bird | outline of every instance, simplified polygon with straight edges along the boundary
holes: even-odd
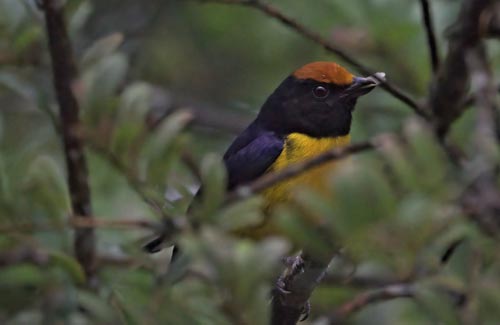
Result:
[[[368,77],[357,77],[335,62],[325,62],[321,61],[307,64],[296,70],[287,77],[266,100],[256,118],[230,145],[223,158],[228,174],[228,190],[231,191],[254,180],[264,174],[281,170],[289,166],[312,158],[329,150],[350,144],[350,134],[353,112],[359,97],[367,94],[385,79],[385,74],[380,72]],[[258,224],[236,231],[237,235],[258,239],[271,235],[276,231],[270,216],[274,208],[283,203],[291,201],[293,191],[297,188],[309,188],[320,193],[326,193],[326,181],[337,163],[328,163],[306,171],[295,177],[287,179],[263,191],[262,195],[264,200],[263,211],[266,217]]]
[[[227,191],[231,191],[252,181],[267,173],[276,172],[296,163],[310,159],[326,151],[348,145],[350,141],[350,133],[354,109],[358,98],[368,93],[385,80],[385,73],[379,72],[367,77],[355,76],[342,66],[334,62],[318,61],[304,65],[285,78],[263,104],[255,119],[235,139],[224,154],[223,159],[227,172]],[[326,176],[335,169],[335,163],[329,163],[304,172],[296,177],[285,180],[263,191],[263,214],[269,216],[276,207],[291,200],[293,189],[305,187],[324,192]],[[266,217],[259,223],[234,232],[241,236],[259,239],[274,233],[271,218]],[[166,236],[159,236],[144,246],[147,252],[157,252],[160,248]]]

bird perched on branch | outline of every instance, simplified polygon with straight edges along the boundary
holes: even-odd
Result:
[[[377,73],[369,77],[356,77],[338,64],[331,62],[312,62],[295,71],[283,81],[264,103],[257,117],[231,144],[224,156],[224,160],[228,175],[227,187],[229,191],[254,180],[263,174],[280,170],[292,164],[312,158],[328,150],[347,145],[350,141],[350,131],[353,111],[358,98],[374,89],[385,77],[385,73]],[[263,193],[265,204],[264,209],[267,213],[280,203],[287,201],[292,190],[298,186],[306,186],[318,190],[323,188],[326,176],[334,167],[334,163],[328,163],[304,172],[298,176],[281,182],[267,189]],[[257,238],[273,233],[271,223],[267,217],[262,223],[241,231],[241,235]],[[157,238],[144,247],[151,252],[157,251],[163,241]]]
[[[352,114],[358,98],[369,92],[383,80],[386,74],[380,73],[366,78],[354,76],[338,64],[331,62],[313,62],[302,67],[287,77],[269,97],[262,107],[256,119],[235,140],[223,156],[228,173],[228,189],[231,190],[238,186],[248,183],[265,173],[277,171],[295,163],[310,159],[326,151],[349,144]],[[304,172],[298,176],[281,182],[264,191],[264,211],[266,215],[277,205],[288,200],[293,189],[297,187],[308,187],[320,192],[324,190],[325,180],[334,167],[335,163],[328,163]],[[273,233],[274,227],[267,217],[259,224],[241,231],[242,235],[257,238]]]

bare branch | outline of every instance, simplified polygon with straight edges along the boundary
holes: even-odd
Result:
[[[435,33],[434,28],[431,9],[430,4],[428,0],[420,0],[420,3],[423,17],[423,22],[426,32],[428,46],[432,67],[433,72],[437,71],[439,67],[439,52]]]
[[[337,308],[328,318],[330,324],[343,324],[345,319],[356,312],[372,304],[379,302],[400,298],[412,298],[416,294],[412,284],[395,284],[397,285],[392,285],[376,290],[362,293]]]
[[[67,32],[62,1],[54,0],[43,0],[43,9],[45,13],[46,26],[53,71],[53,80],[59,106],[62,134],[65,154],[72,211],[74,215],[87,216],[92,215],[87,163],[84,155],[83,144],[80,135],[79,107],[73,91],[73,85],[77,78],[77,69],[74,61],[71,43]],[[75,233],[74,248],[76,256],[82,267],[87,277],[87,282],[92,285],[96,269],[95,250],[96,240],[93,228],[76,229]]]
[[[11,234],[15,232],[53,231],[59,231],[65,229],[66,227],[81,228],[102,228],[135,229],[140,229],[140,228],[153,230],[157,231],[162,228],[162,224],[153,221],[146,218],[129,218],[115,219],[91,216],[73,216],[68,219],[68,222],[62,223],[49,223],[45,224],[35,223],[26,223],[6,225],[0,225],[0,234]]]
[[[500,134],[500,114],[498,110],[497,91],[493,78],[493,73],[486,54],[484,44],[480,43],[467,52],[466,60],[470,72],[472,85],[474,89],[476,108],[476,123],[474,135],[475,150],[474,159],[471,163],[474,172],[480,175],[465,192],[461,199],[462,206],[470,218],[477,223],[484,233],[500,239],[500,192],[497,185],[495,175],[496,163],[499,152],[498,145],[498,138]]]
[[[496,87],[493,81],[493,73],[488,61],[486,54],[486,50],[483,44],[480,44],[468,51],[466,59],[470,72],[472,85],[475,90],[475,101],[477,108],[477,115],[474,139],[477,158],[481,158],[483,166],[478,166],[480,171],[487,169],[492,170],[498,153],[498,146],[496,132],[499,123],[498,116],[498,108]]]
[[[256,9],[269,16],[280,21],[286,26],[292,29],[308,39],[320,45],[328,51],[336,55],[356,69],[359,72],[366,75],[373,75],[376,71],[364,65],[336,45],[320,36],[319,34],[311,30],[292,18],[286,15],[277,8],[271,5],[264,3],[259,0],[198,0],[204,2],[208,2],[228,4],[243,5]],[[415,113],[425,118],[429,118],[429,115],[417,102],[395,85],[388,81],[381,80],[381,87],[414,110]]]
[[[351,276],[353,277],[338,275],[340,274],[329,274],[325,276],[322,282],[322,285],[327,285],[342,286],[358,288],[368,288],[383,287],[393,285],[407,284],[409,281],[405,279],[400,279],[396,277],[384,276],[368,276]]]
[[[73,216],[69,221],[70,225],[76,228],[140,228],[151,229],[156,230],[160,228],[159,224],[146,219],[107,219],[92,217],[84,216],[86,217],[77,216]]]
[[[499,38],[500,36],[500,3],[496,2],[494,4],[492,9],[486,17],[483,17],[483,24],[481,25],[486,26],[485,30],[486,37],[491,38]]]
[[[284,272],[278,281],[278,288],[273,292],[271,325],[295,325],[300,319],[302,314],[305,312],[307,317],[308,309],[308,301],[311,294],[324,276],[330,260],[323,262],[315,260],[303,253],[296,257],[294,261]]]
[[[42,267],[48,266],[50,264],[51,256],[50,252],[43,248],[26,246],[27,247],[20,247],[14,248],[6,252],[0,252],[0,267],[7,267],[20,264],[24,264],[26,263]],[[141,267],[147,269],[151,269],[151,260],[144,259],[143,260],[126,256],[104,255],[98,255],[96,257],[98,265],[116,266]]]
[[[445,136],[450,126],[462,113],[465,108],[465,104],[468,98],[467,94],[470,80],[465,56],[468,50],[477,45],[481,37],[485,36],[484,26],[482,26],[482,20],[490,8],[494,1],[492,0],[465,0],[462,6],[460,14],[455,23],[451,26],[449,34],[448,54],[433,82],[431,87],[429,99],[429,105],[436,118],[435,125],[438,136],[443,137]]]

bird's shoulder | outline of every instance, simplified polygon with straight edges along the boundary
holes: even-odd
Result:
[[[241,184],[251,181],[264,173],[273,163],[283,150],[284,142],[284,138],[274,132],[266,130],[253,123],[235,139],[224,155],[224,160],[228,173],[229,183],[228,185],[229,189]]]

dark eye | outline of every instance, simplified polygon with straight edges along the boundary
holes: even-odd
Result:
[[[317,99],[322,99],[326,98],[329,94],[329,90],[326,87],[322,86],[317,86],[313,89],[313,93],[314,97],[319,98]]]

